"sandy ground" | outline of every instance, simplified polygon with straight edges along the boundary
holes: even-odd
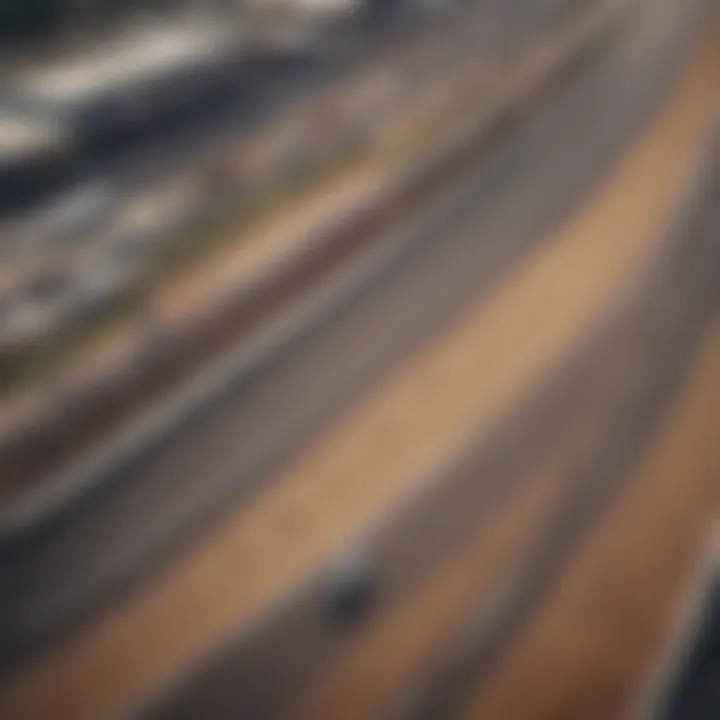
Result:
[[[663,560],[649,563],[648,547],[637,561],[648,562],[649,570],[643,575],[634,564],[631,569],[612,568],[624,581],[623,616],[611,615],[615,607],[599,618],[555,601],[554,626],[547,620],[542,647],[519,646],[506,673],[509,679],[492,686],[486,705],[481,700],[470,706],[467,717],[510,718],[616,717],[619,698],[603,697],[596,714],[589,715],[584,705],[588,686],[601,671],[599,694],[606,689],[602,682],[624,683],[625,695],[637,690],[642,673],[648,665],[650,632],[656,643],[683,575],[692,561],[692,541],[703,535],[705,522],[714,512],[713,504],[707,505],[709,485],[717,476],[705,472],[678,502],[694,499],[696,504],[682,504],[686,511],[667,521],[674,530],[657,549]],[[563,493],[562,467],[554,457],[537,468],[530,482],[532,487],[508,513],[501,514],[490,528],[483,528],[432,582],[419,599],[397,608],[377,627],[366,632],[337,667],[298,705],[298,719],[379,717],[400,688],[425,667],[459,617],[469,613],[485,585],[489,585],[496,562],[505,564],[522,538],[531,538],[542,510]],[[708,45],[696,56],[671,103],[686,109],[713,85],[707,85],[720,69]],[[596,571],[598,566],[578,561],[586,582],[584,602],[603,596],[604,583],[618,579]],[[707,377],[719,369],[717,348],[699,363],[697,383],[710,393],[710,379],[720,390],[720,380]],[[663,524],[658,516],[650,516],[635,524],[636,518],[628,518],[626,533],[643,528],[646,540],[656,539]],[[596,635],[614,638],[616,644],[608,643],[617,654],[594,658],[594,646],[586,646]],[[712,447],[712,428],[718,425],[705,415],[705,431],[697,436],[699,456]],[[575,453],[582,452],[584,433],[577,438],[570,436],[561,457],[565,464],[571,464]],[[647,625],[628,635],[646,596],[655,598],[649,613],[641,618]],[[630,216],[606,213],[609,221],[592,226],[594,232],[610,232],[610,225]],[[650,151],[660,137],[657,126],[645,136],[645,150]],[[695,424],[681,430],[686,442],[685,453],[691,452]],[[525,702],[525,681],[546,705]],[[567,268],[565,278],[587,278],[579,263]],[[678,139],[679,126],[667,122],[672,112],[658,121]],[[617,269],[598,266],[600,274],[619,280]],[[635,189],[651,189],[647,179]],[[671,514],[672,503],[657,510]],[[671,434],[683,421],[673,419]],[[563,701],[574,702],[563,715]],[[614,663],[623,647],[628,654]],[[623,550],[615,546],[619,565]],[[705,460],[720,460],[717,451]],[[706,414],[712,407],[712,401],[706,401]],[[614,713],[609,712],[611,700],[615,701]],[[683,468],[678,457],[673,468]],[[665,482],[678,482],[677,474]],[[664,436],[657,443],[664,450]],[[587,297],[578,290],[576,299]],[[614,632],[616,619],[621,632]],[[611,189],[619,191],[622,181]],[[558,669],[552,665],[559,656]],[[594,694],[588,696],[593,708]],[[641,196],[633,199],[642,205]]]
[[[539,611],[529,629],[514,644],[480,693],[468,699],[461,718],[528,718],[562,720],[568,718],[606,719],[624,716],[631,707],[670,625],[688,577],[702,548],[702,541],[719,510],[717,480],[720,469],[720,448],[717,443],[718,409],[720,402],[720,330],[718,326],[697,361],[692,380],[632,480],[631,490],[578,552],[554,593]]]
[[[113,714],[180,674],[224,638],[247,628],[327,559],[328,550],[365,529],[415,493],[427,463],[449,451],[469,425],[488,429],[568,351],[638,276],[657,249],[708,129],[718,82],[718,67],[706,48],[688,68],[669,103],[588,203],[543,246],[545,250],[511,276],[492,296],[470,310],[433,345],[410,362],[363,402],[357,412],[307,450],[266,495],[234,514],[183,561],[170,568],[113,613],[90,624],[72,640],[4,684],[0,691],[0,714],[4,717],[94,718]],[[473,377],[476,393],[466,393],[468,377]],[[421,412],[432,402],[434,413]]]
[[[566,419],[562,432],[562,442],[545,448],[515,482],[521,489],[519,496],[493,509],[488,522],[479,524],[455,551],[450,559],[404,602],[396,605],[377,622],[367,625],[338,663],[300,698],[290,716],[298,720],[344,719],[380,717],[412,697],[412,691],[406,699],[405,692],[423,674],[432,670],[432,661],[436,654],[456,632],[458,618],[466,617],[476,609],[478,597],[494,598],[506,568],[519,560],[540,530],[547,515],[566,493],[572,482],[572,470],[588,451],[602,422],[602,413],[598,403],[593,403],[578,417],[574,415]]]

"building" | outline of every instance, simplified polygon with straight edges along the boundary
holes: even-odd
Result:
[[[245,44],[239,27],[225,23],[193,21],[187,19],[180,23],[135,27],[110,41],[55,64],[30,70],[17,79],[13,92],[14,101],[25,114],[32,113],[39,121],[59,123],[82,144],[111,137],[178,111],[233,80],[232,70],[243,55]]]

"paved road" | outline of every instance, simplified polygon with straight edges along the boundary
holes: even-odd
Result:
[[[333,579],[330,575],[302,590],[291,605],[203,667],[182,689],[148,713],[153,718],[193,718],[203,711],[215,717],[283,718],[293,706],[301,717],[334,717],[341,696],[353,702],[352,717],[376,716],[383,705],[402,707],[406,694],[414,699],[407,716],[443,717],[473,670],[472,682],[491,662],[551,580],[561,561],[558,554],[573,548],[573,534],[586,530],[601,501],[609,500],[592,489],[611,494],[619,489],[604,480],[617,476],[642,445],[664,403],[671,398],[694,346],[687,330],[698,326],[681,323],[652,335],[646,331],[647,304],[565,366],[554,382],[514,415],[488,453],[483,448],[463,459],[437,492],[419,502],[379,536],[358,550],[375,595],[366,617],[355,622],[334,619],[330,606]],[[539,482],[538,472],[548,448],[571,448],[580,427],[594,439],[564,470],[578,485],[536,531],[535,549],[509,573],[510,598],[500,614],[488,612],[488,582],[469,559],[465,564],[466,576],[475,577],[474,610],[435,649],[437,656],[407,687],[402,683],[388,696],[373,686],[366,664],[335,676],[333,669],[361,650],[368,659],[371,646],[378,661],[388,652],[387,628],[412,608],[419,597],[444,583],[447,565],[462,557],[466,545],[487,545],[499,516],[510,522],[528,485]],[[328,685],[330,699],[321,696],[296,710],[305,693]],[[413,644],[399,633],[394,642]],[[657,356],[665,358],[661,368],[654,365]],[[465,655],[456,653],[465,644]]]
[[[717,694],[716,677],[717,668],[720,663],[720,574],[716,572],[707,591],[700,623],[689,647],[682,649],[688,654],[687,662],[677,673],[676,677],[671,678],[672,686],[664,704],[659,704],[660,711],[657,715],[665,720],[711,720],[720,714],[720,699]]]
[[[585,539],[602,522],[636,476],[634,468],[685,384],[697,353],[717,317],[719,298],[714,275],[720,252],[716,199],[720,186],[720,154],[709,167],[699,201],[673,235],[673,248],[621,314],[555,374],[554,380],[519,408],[489,447],[483,446],[460,458],[439,489],[411,507],[364,547],[367,577],[374,583],[374,598],[366,615],[356,623],[335,620],[327,604],[331,578],[313,582],[279,613],[271,614],[264,624],[208,661],[181,689],[148,712],[149,717],[190,718],[204,712],[216,717],[289,717],[312,718],[397,716],[419,718],[449,718],[468,696],[476,696],[501,652],[523,631]],[[522,511],[523,497],[545,481],[543,468],[553,447],[562,451],[563,463],[550,465],[550,474],[560,490],[529,529],[521,552],[489,584],[477,555],[489,555],[499,525],[512,523]],[[434,626],[445,612],[451,630],[432,646],[418,668],[403,677],[401,646],[413,647],[412,633],[422,631],[406,620],[414,613],[424,626]],[[471,588],[463,606],[438,609],[423,600],[454,580],[445,567],[458,563]],[[397,675],[387,689],[371,663]]]
[[[690,27],[690,11],[681,19],[669,13],[672,23],[650,23],[643,13],[613,40],[613,51],[592,56],[562,83],[452,187],[385,240],[405,248],[375,281],[344,303],[234,388],[203,417],[188,424],[170,444],[49,526],[4,551],[0,568],[0,644],[6,661],[55,634],[61,634],[76,620],[157,566],[161,559],[179,550],[231,504],[241,502],[301,444],[352,404],[352,399],[484,291],[534,248],[539,229],[554,221],[588,190],[660,97],[677,64]]]
[[[457,652],[458,636],[447,643],[446,652],[434,666],[431,679],[417,684],[412,716],[416,718],[446,718],[450,710],[469,695],[479,696],[483,682],[491,682],[488,671],[502,651],[533,622],[533,615],[547,596],[552,594],[586,538],[600,525],[612,526],[611,511],[638,478],[638,467],[661,429],[676,412],[675,401],[682,390],[694,382],[691,373],[705,342],[717,328],[719,297],[713,271],[719,259],[717,195],[720,190],[720,154],[715,160],[699,207],[694,207],[691,219],[675,230],[682,241],[640,298],[625,326],[626,337],[616,337],[601,373],[612,373],[612,363],[620,361],[620,378],[594,384],[608,395],[619,394],[605,420],[609,423],[599,435],[600,441],[573,471],[575,476],[571,488],[550,512],[526,554],[510,573],[506,602],[500,610],[477,620],[483,609],[482,597],[476,598],[479,610],[459,624],[458,635],[464,642],[463,652]],[[640,596],[634,613],[642,613]],[[702,534],[702,523],[699,517],[697,533]],[[575,400],[584,403],[584,398],[576,396]]]

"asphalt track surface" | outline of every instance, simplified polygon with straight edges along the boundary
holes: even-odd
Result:
[[[294,717],[291,710],[305,689],[322,683],[338,660],[348,653],[359,634],[379,633],[395,609],[443,579],[439,569],[494,516],[509,515],[548,447],[571,447],[573,435],[581,427],[593,438],[565,469],[567,490],[545,515],[527,552],[504,570],[492,591],[478,591],[473,613],[459,618],[426,667],[409,685],[397,688],[384,709],[390,718],[450,718],[470,690],[477,692],[486,675],[513,637],[522,631],[586,534],[590,533],[629,485],[632,468],[685,381],[693,357],[717,314],[719,298],[713,270],[720,258],[717,232],[720,220],[714,200],[720,187],[720,154],[702,197],[675,231],[674,244],[625,308],[564,362],[548,384],[520,405],[489,443],[468,448],[441,484],[358,550],[374,592],[365,616],[353,622],[339,622],[328,609],[333,576],[314,580],[249,636],[229,646],[145,713],[152,718],[193,718],[204,712],[213,717]]]
[[[692,35],[694,8],[689,3],[681,21],[675,16],[671,27],[654,27],[641,12],[610,41],[612,45],[589,56],[486,153],[482,159],[383,241],[405,247],[371,284],[353,294],[233,388],[201,418],[186,424],[172,441],[47,526],[3,549],[0,561],[0,646],[6,663],[39,647],[42,642],[62,636],[77,622],[116,598],[196,536],[230,505],[238,503],[263,487],[263,483],[298,447],[348,409],[358,396],[536,248],[540,230],[556,221],[589,190],[661,98]]]

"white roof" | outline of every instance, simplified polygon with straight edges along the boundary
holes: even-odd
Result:
[[[107,90],[130,86],[152,77],[157,77],[170,70],[206,60],[223,53],[238,41],[237,28],[196,22],[170,26],[137,28],[101,48],[75,57],[64,62],[27,73],[18,84],[18,92],[39,100],[61,104],[72,104]]]

